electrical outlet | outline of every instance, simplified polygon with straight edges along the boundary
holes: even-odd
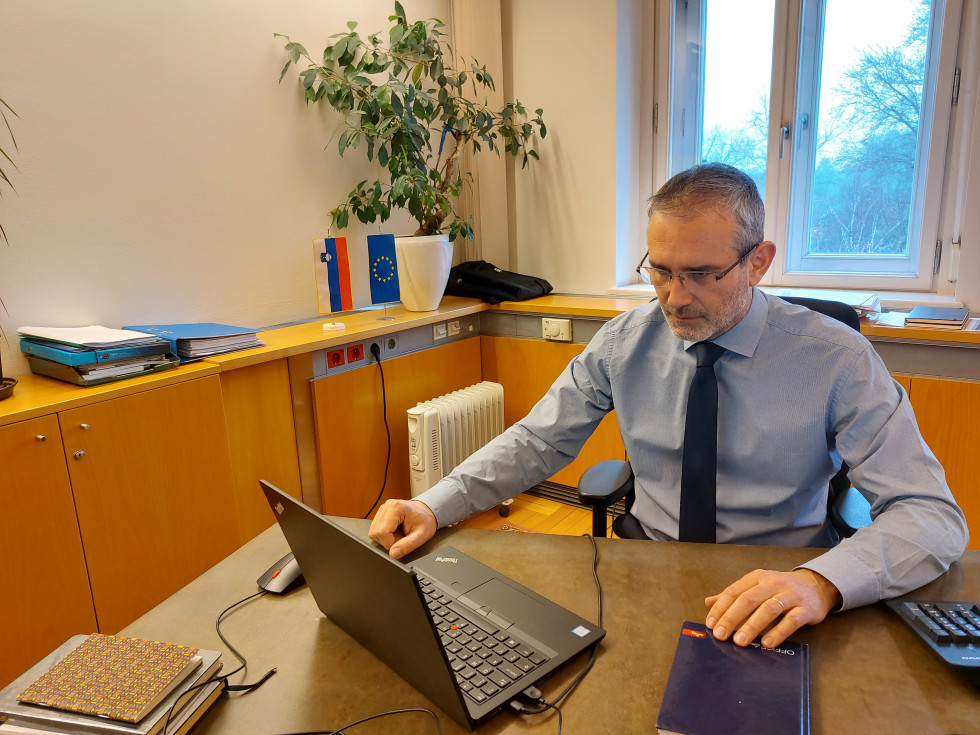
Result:
[[[446,323],[440,323],[433,326],[433,340],[436,341],[446,339],[447,335],[447,327]]]
[[[460,331],[460,321],[458,320],[448,321],[448,336],[454,336],[459,335]]]
[[[338,349],[327,352],[327,362],[328,368],[334,368],[342,366],[345,364],[345,352],[343,348]]]
[[[388,354],[397,353],[399,342],[397,335],[386,335],[382,341],[382,352],[387,355]]]
[[[544,339],[555,341],[571,341],[572,337],[571,320],[565,319],[542,318],[542,335]]]
[[[347,346],[346,352],[347,362],[351,363],[360,361],[364,359],[364,351],[363,344],[356,345]]]

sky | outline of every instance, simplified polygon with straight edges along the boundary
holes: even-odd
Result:
[[[706,37],[705,72],[706,84],[705,129],[717,122],[724,127],[745,123],[757,105],[761,94],[768,98],[771,75],[772,34],[775,0],[707,0],[708,13]],[[904,37],[919,0],[827,0],[823,79],[825,88],[834,86],[845,70],[853,64],[862,50],[879,45],[899,45]]]

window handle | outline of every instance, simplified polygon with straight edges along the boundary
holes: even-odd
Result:
[[[798,119],[798,125],[797,129],[798,133],[796,141],[796,146],[799,150],[801,143],[803,136],[799,134],[808,129],[809,119],[808,113],[802,113]]]
[[[790,138],[791,132],[791,124],[788,122],[784,122],[781,127],[782,135],[780,139],[779,150],[779,158],[782,159],[784,155],[784,142]]]

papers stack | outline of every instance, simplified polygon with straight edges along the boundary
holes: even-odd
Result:
[[[963,329],[969,319],[969,309],[953,307],[917,306],[910,311],[905,320],[905,327],[921,327],[937,329],[956,330]]]
[[[96,325],[91,326],[63,328],[23,326],[18,329],[18,335],[42,342],[51,342],[80,348],[99,349],[134,346],[159,343],[160,337],[147,333],[136,333],[126,330],[108,328]]]
[[[229,325],[210,323],[129,326],[122,329],[157,335],[169,341],[173,350],[183,362],[188,362],[211,356],[264,346],[257,338],[257,330]]]
[[[186,732],[207,710],[224,690],[224,680],[215,678],[221,667],[220,653],[153,641],[94,634],[75,636],[0,692],[0,714],[8,718],[0,727],[0,735],[8,730],[15,732],[90,733],[94,735],[175,735]]]
[[[169,342],[154,335],[94,326],[73,328],[21,327],[18,331],[21,337],[20,345],[33,372],[83,386],[95,385],[176,367],[179,363],[177,356],[172,354]]]

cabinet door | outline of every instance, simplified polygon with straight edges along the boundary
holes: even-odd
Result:
[[[472,338],[383,361],[381,369],[375,363],[312,381],[318,459],[323,513],[353,517],[365,517],[385,484],[383,499],[411,497],[408,451],[407,409],[418,403],[480,382],[480,341]],[[385,417],[391,438],[391,456],[386,468],[387,443]],[[384,372],[384,400],[381,376]]]
[[[966,515],[970,533],[970,549],[980,549],[980,476],[977,471],[976,451],[980,443],[980,383],[936,378],[912,377],[911,382],[910,399],[923,437],[945,469],[947,481],[959,505]]]
[[[301,498],[299,467],[288,371],[285,358],[224,372],[220,376],[226,426],[235,481],[237,507],[242,540],[246,542],[276,522],[274,516],[260,488],[259,480],[264,479],[297,498]]]
[[[59,418],[100,631],[113,634],[185,585],[236,549],[240,542],[218,376],[213,376],[164,387],[60,413]]]
[[[482,363],[484,379],[500,383],[504,386],[505,406],[505,423],[509,426],[525,416],[539,399],[544,395],[572,358],[584,351],[584,345],[512,338],[482,336]],[[610,412],[602,421],[574,461],[552,477],[551,481],[576,488],[581,475],[596,462],[608,459],[626,459],[625,450],[614,412]]]
[[[4,519],[0,533],[0,587],[3,597],[0,607],[0,689],[73,635],[96,632],[96,621],[75,510],[56,416],[48,416],[0,427],[0,518]]]

